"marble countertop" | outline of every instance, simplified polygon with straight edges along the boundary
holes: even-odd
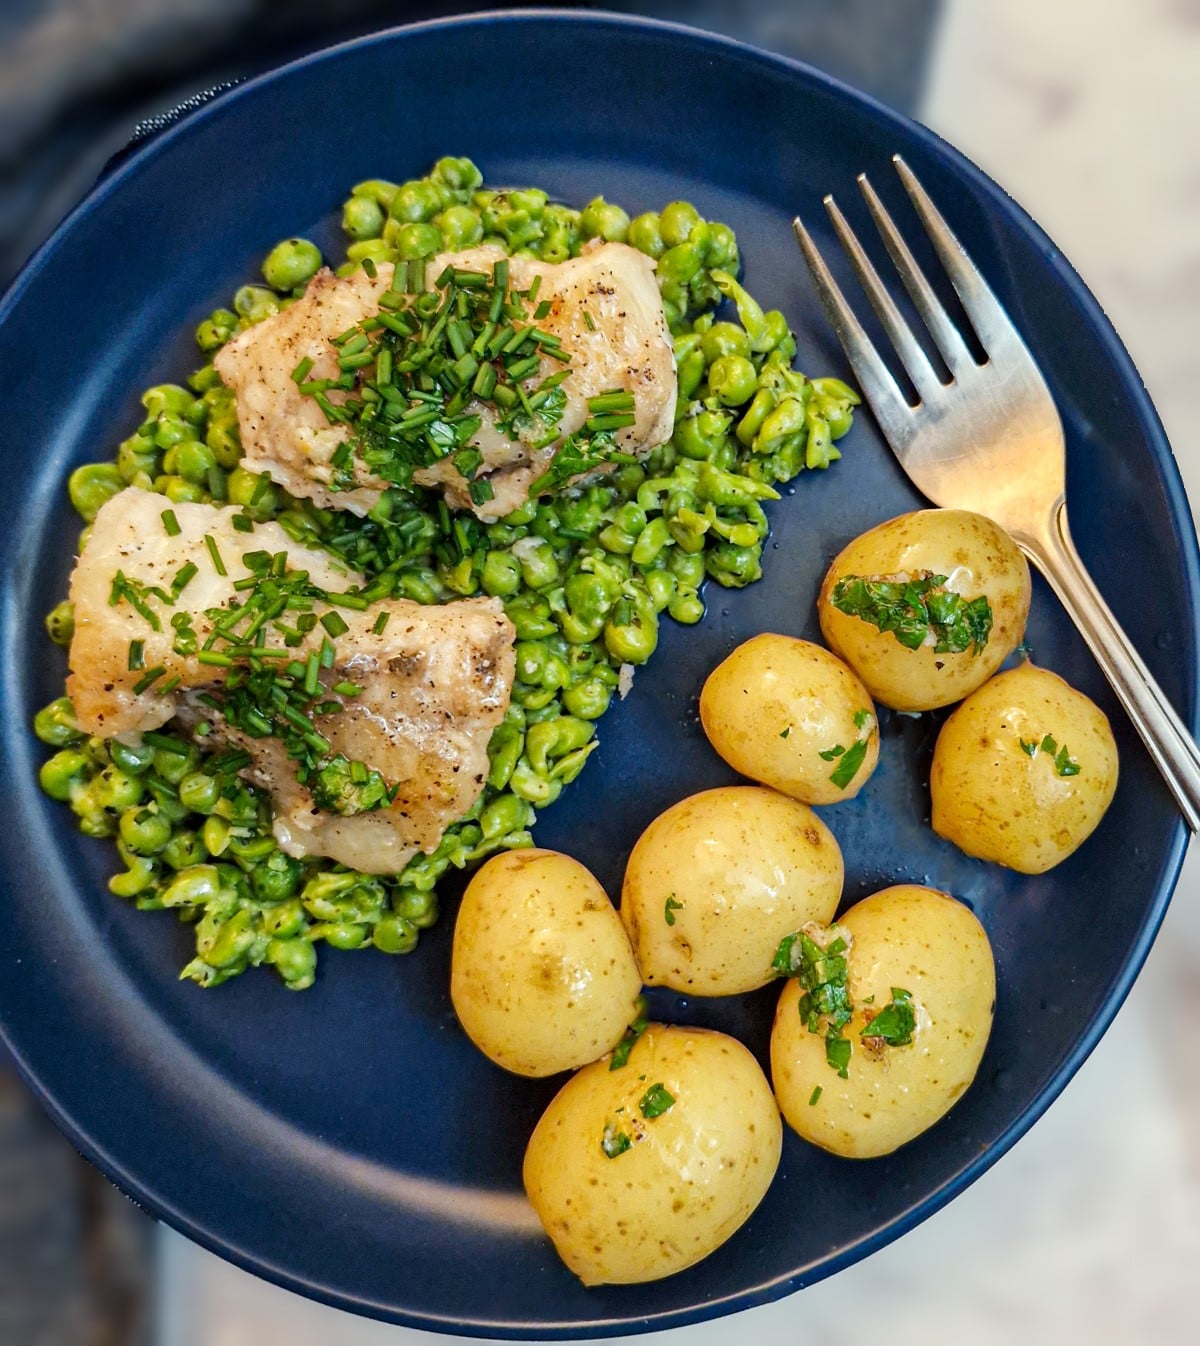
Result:
[[[1159,939],[1130,997],[1100,1045],[1049,1112],[1007,1156],[944,1210],[870,1259],[781,1302],[728,1319],[655,1335],[656,1346],[712,1346],[738,1335],[768,1346],[808,1339],[835,1346],[885,1338],[890,1346],[1051,1344],[1067,1338],[1107,1346],[1159,1339],[1187,1339],[1200,1313],[1200,1058],[1193,1026],[1200,1021],[1200,853],[1193,847]],[[1040,221],[1096,293],[1131,351],[1163,418],[1192,501],[1200,501],[1200,347],[1191,328],[1200,312],[1200,166],[1179,158],[1180,128],[1200,125],[1200,4],[1195,0],[1064,0],[1036,7],[1025,0],[950,0],[921,118],[971,156]],[[249,1346],[263,1339],[344,1346],[403,1346],[457,1340],[361,1320],[302,1300],[237,1271],[163,1228],[157,1339],[161,1346]]]

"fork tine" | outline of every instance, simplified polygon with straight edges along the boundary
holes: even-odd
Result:
[[[893,163],[910,198],[985,350],[989,350],[997,342],[1017,335],[1015,328],[966,251],[953,233],[925,190],[901,156],[893,155]]]
[[[974,367],[975,362],[960,333],[951,320],[864,172],[857,179],[871,215],[901,278],[923,321],[933,337],[951,373],[958,378],[967,367]]]
[[[865,397],[889,438],[893,430],[900,431],[911,418],[911,409],[897,384],[847,302],[802,221],[798,216],[792,221],[796,238],[824,307],[849,361]]]
[[[899,355],[923,402],[927,402],[942,386],[927,357],[879,276],[873,264],[831,195],[824,198],[824,203],[843,247],[851,259],[859,279],[888,336]]]

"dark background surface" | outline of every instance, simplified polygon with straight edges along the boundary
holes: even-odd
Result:
[[[383,27],[478,9],[477,5],[384,3],[380,0],[289,0],[4,0],[0,7],[0,285],[5,285],[66,212],[85,194],[109,158],[127,145],[139,126],[214,85],[245,78],[319,47]],[[143,1346],[151,1341],[152,1246],[150,1222],[75,1153],[42,1116],[4,1064],[0,1047],[0,1346]],[[603,9],[644,14],[713,29],[819,66],[904,111],[914,109],[938,14],[938,0],[653,0],[642,4],[561,5],[550,8]],[[204,203],[171,202],[163,216],[202,209]],[[619,72],[613,72],[613,97],[619,97]]]

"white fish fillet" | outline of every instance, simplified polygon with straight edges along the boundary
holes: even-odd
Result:
[[[508,705],[514,674],[514,630],[497,599],[472,599],[426,607],[404,599],[385,599],[363,612],[337,608],[348,629],[335,640],[336,662],[325,681],[351,680],[363,688],[359,696],[341,699],[343,711],[318,717],[315,725],[331,744],[331,752],[366,764],[400,787],[390,807],[345,818],[316,808],[277,738],[254,738],[214,717],[214,733],[254,755],[244,774],[272,794],[278,844],[292,855],[324,855],[369,873],[396,873],[417,850],[434,851],[447,825],[463,816],[479,796],[488,770],[487,743]],[[233,584],[251,573],[241,558],[250,551],[287,552],[289,570],[306,570],[313,584],[335,593],[364,582],[324,551],[299,546],[275,522],[259,524],[248,534],[232,527],[234,511],[203,504],[172,504],[160,495],[127,488],[102,506],[69,585],[76,618],[67,688],[82,729],[106,737],[157,728],[179,713],[186,722],[212,715],[195,694],[220,682],[225,672],[173,651],[172,615],[187,611],[201,646],[213,627],[204,610],[240,602]],[[151,596],[144,600],[159,621],[159,631],[126,599],[111,603],[114,575],[170,592],[172,580],[189,561],[198,569],[173,606]],[[165,669],[157,684],[180,678],[168,694],[133,690],[145,673],[128,668],[130,641],[143,641],[143,666]],[[211,537],[228,575],[219,575],[205,538]],[[181,531],[170,537],[161,518],[169,508]],[[319,626],[296,653],[319,645],[325,630]],[[382,634],[373,627],[384,610],[391,614]]]
[[[605,243],[559,265],[516,256],[510,260],[510,284],[517,291],[542,277],[537,301],[551,305],[537,327],[556,335],[571,358],[570,375],[562,386],[568,397],[556,442],[537,451],[500,431],[493,406],[474,400],[467,409],[482,416],[482,426],[472,441],[485,458],[480,473],[492,483],[494,499],[476,507],[470,500],[464,480],[452,464],[442,463],[414,474],[419,484],[442,487],[449,503],[492,521],[526,501],[531,483],[543,473],[561,439],[579,429],[588,417],[587,398],[615,389],[634,393],[635,423],[617,433],[617,448],[640,457],[669,438],[673,426],[677,389],[673,350],[651,259],[625,244]],[[383,262],[373,279],[360,270],[342,279],[321,271],[296,303],[240,334],[219,352],[214,362],[224,382],[235,390],[246,467],[265,472],[292,494],[310,498],[323,507],[367,513],[388,484],[360,467],[354,488],[334,490],[331,458],[351,433],[346,425],[331,426],[312,398],[300,392],[291,375],[303,358],[312,359],[311,379],[337,378],[339,372],[331,339],[379,310],[379,299],[392,285],[394,267]],[[426,270],[430,286],[448,264],[489,273],[504,253],[491,246],[431,258]],[[546,356],[525,384],[529,388],[563,366]]]

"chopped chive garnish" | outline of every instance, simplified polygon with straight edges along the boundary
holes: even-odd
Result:
[[[157,665],[145,673],[133,686],[134,695],[140,695],[151,687],[165,672],[165,666]]]
[[[385,610],[380,613],[375,622],[372,629],[375,635],[382,635],[390,619],[391,613]]]
[[[593,332],[597,329],[590,313],[587,309],[583,309],[583,318],[585,326],[589,332]]]
[[[145,666],[144,657],[144,640],[131,640],[128,649],[128,661],[127,666],[130,671],[143,670]]]
[[[232,515],[231,523],[235,530],[242,532],[252,532],[254,529],[254,520],[250,515],[240,512]]]
[[[363,270],[371,279],[375,279],[377,275],[377,271],[375,263],[371,257],[368,256],[363,258],[361,265]]]
[[[216,541],[211,534],[205,534],[204,541],[218,576],[226,577],[228,573],[221,557]]]
[[[347,624],[338,612],[327,612],[320,617],[321,624],[334,640],[343,634],[349,629]]]
[[[178,536],[182,531],[181,527],[173,510],[168,509],[162,512],[161,517],[165,530],[168,536]]]
[[[314,360],[310,357],[305,356],[297,365],[292,372],[291,377],[293,381],[299,385],[304,384],[314,365]]]

